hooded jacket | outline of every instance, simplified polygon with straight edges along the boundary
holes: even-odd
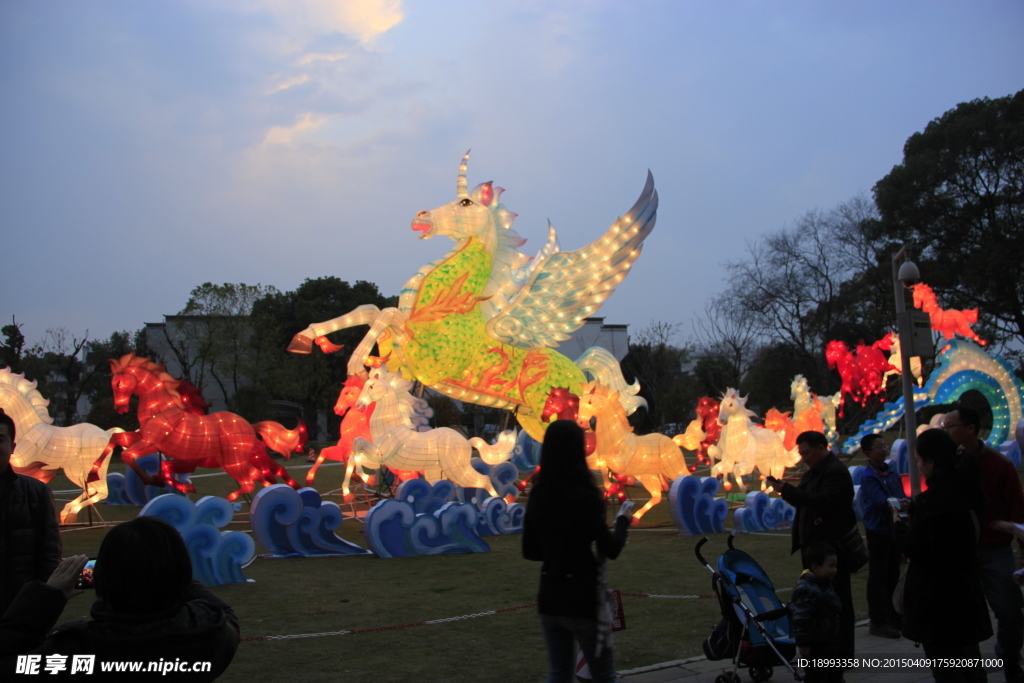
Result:
[[[231,661],[239,642],[238,620],[232,608],[194,579],[186,592],[184,602],[162,611],[139,615],[113,612],[103,600],[98,600],[91,606],[91,620],[66,623],[46,635],[67,604],[62,592],[40,582],[33,582],[25,587],[0,621],[0,673],[13,672],[18,654],[39,654],[46,663],[46,655],[58,654],[67,656],[66,669],[55,675],[42,671],[47,680],[79,680],[81,673],[71,675],[72,655],[95,654],[94,673],[87,679],[101,681],[152,680],[210,682],[222,674]],[[112,662],[142,662],[142,671],[103,671],[103,665]],[[199,662],[209,662],[209,671],[191,669]],[[152,661],[156,663],[158,670],[146,671]]]

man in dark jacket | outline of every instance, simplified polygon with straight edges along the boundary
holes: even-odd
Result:
[[[61,545],[52,495],[48,486],[33,478],[16,474],[10,466],[10,460],[15,448],[16,428],[13,419],[0,408],[0,615],[8,607],[23,585],[34,580],[46,581],[59,562],[61,554]]]
[[[825,542],[838,551],[838,570],[832,581],[832,585],[842,604],[837,642],[839,657],[849,658],[854,656],[854,614],[850,576],[852,567],[852,560],[840,540],[852,529],[856,529],[856,516],[853,509],[853,482],[847,468],[829,451],[827,438],[820,432],[807,431],[797,436],[797,447],[802,461],[808,468],[797,487],[771,477],[767,479],[768,484],[781,493],[782,498],[797,509],[792,529],[792,552],[803,549],[817,542]]]
[[[1016,564],[1013,557],[1011,523],[1024,523],[1024,491],[1016,469],[1007,458],[987,445],[980,437],[980,416],[975,410],[960,406],[943,417],[943,427],[955,443],[964,450],[964,459],[973,458],[980,475],[980,483],[985,499],[980,540],[978,547],[978,561],[985,593],[989,604],[997,619],[997,655],[1003,659],[1004,673],[1007,683],[1024,683],[1024,669],[1021,665],[1020,654],[1024,644],[1024,596],[1012,578],[1013,571],[1024,566],[1024,551]]]

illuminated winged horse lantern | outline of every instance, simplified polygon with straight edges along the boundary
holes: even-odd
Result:
[[[370,329],[349,360],[349,375],[365,373],[365,363],[376,342],[382,356],[390,357],[389,366],[452,398],[477,404],[517,410],[518,421],[534,440],[542,440],[546,425],[539,418],[552,388],[565,387],[577,394],[586,381],[584,370],[618,393],[627,413],[644,404],[637,385],[627,385],[613,356],[601,348],[591,348],[574,362],[553,348],[584,324],[584,319],[594,314],[628,274],[655,222],[658,199],[650,172],[644,189],[634,206],[591,245],[572,252],[561,252],[554,229],[549,224],[548,241],[534,258],[517,251],[525,242],[511,227],[515,215],[498,202],[503,190],[486,181],[468,192],[466,177],[467,153],[460,166],[455,200],[436,209],[419,212],[411,224],[422,240],[445,234],[457,243],[447,255],[422,267],[403,287],[397,308],[380,309],[366,304],[339,318],[311,325],[295,336],[288,350],[309,354],[315,341],[326,352],[326,334],[350,327],[370,324]]]

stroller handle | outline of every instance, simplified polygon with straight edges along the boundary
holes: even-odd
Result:
[[[697,544],[694,550],[696,556],[700,563],[710,568],[710,566],[701,553],[701,548],[710,541],[705,535]]]

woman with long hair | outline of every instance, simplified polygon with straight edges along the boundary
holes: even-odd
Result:
[[[538,598],[538,609],[549,660],[549,683],[570,683],[575,680],[575,641],[581,645],[595,683],[617,681],[611,640],[611,618],[604,559],[616,559],[625,544],[630,519],[623,509],[616,518],[614,532],[608,529],[604,499],[586,462],[583,430],[572,420],[558,420],[548,427],[541,450],[540,467],[529,497],[524,525],[523,554],[527,560],[543,561]]]
[[[904,586],[902,634],[906,639],[922,643],[926,657],[972,660],[980,657],[979,643],[993,635],[981,583],[977,559],[978,527],[970,505],[976,487],[957,452],[957,446],[945,431],[930,428],[918,437],[915,455],[920,473],[925,477],[928,488],[914,499],[909,508],[909,521],[900,520],[898,510],[893,511],[895,545],[909,560]],[[975,666],[967,668],[932,667],[935,680],[941,683],[956,681],[986,681],[985,668]]]

